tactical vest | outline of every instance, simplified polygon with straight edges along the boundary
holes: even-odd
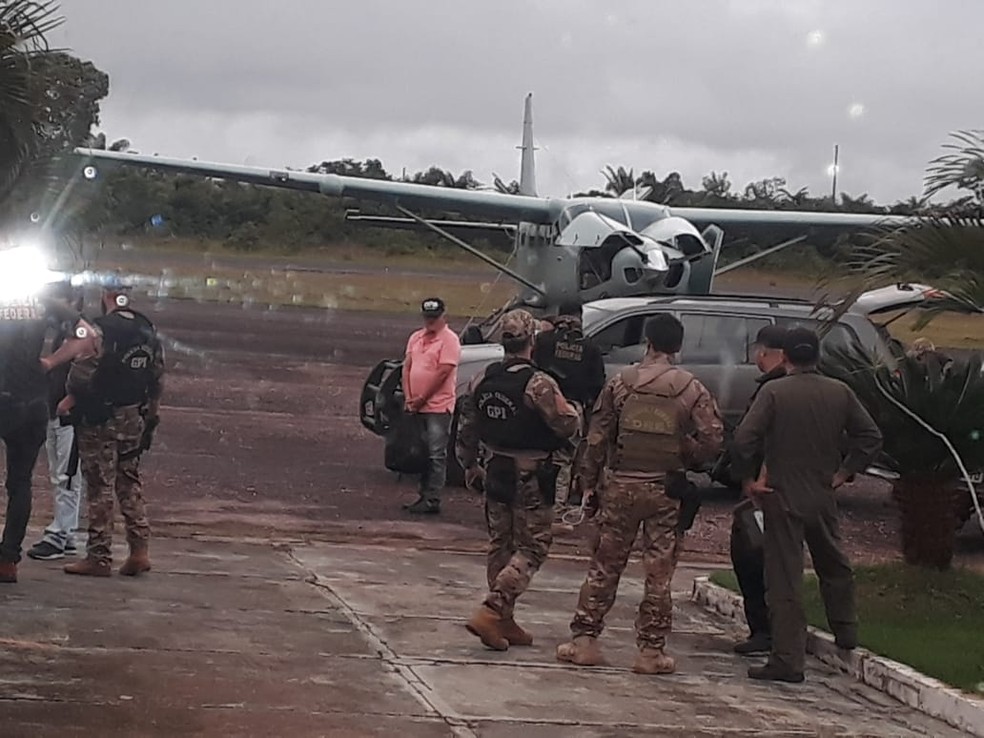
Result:
[[[584,335],[579,326],[568,324],[546,334],[542,338],[544,345],[536,350],[535,357],[542,369],[555,379],[565,397],[584,403],[590,402],[586,372]]]
[[[525,401],[525,393],[528,383],[537,370],[526,360],[509,360],[489,365],[483,379],[476,388],[474,398],[477,411],[477,426],[479,438],[485,443],[506,450],[529,450],[552,451],[562,448],[566,442],[554,433],[536,410],[529,407]],[[518,365],[522,368],[512,371],[507,370]]]
[[[148,399],[153,377],[154,358],[159,346],[155,327],[144,315],[130,309],[114,311],[95,320],[103,335],[103,352],[93,379],[93,394],[95,399],[115,407],[119,407],[144,404]]]
[[[681,447],[681,442],[689,424],[689,414],[678,398],[693,381],[693,377],[680,388],[666,381],[668,374],[683,371],[674,367],[669,368],[647,383],[639,385],[639,371],[637,367],[631,367],[623,371],[622,378],[628,389],[629,393],[619,413],[615,451],[611,466],[612,471],[622,471],[660,474],[684,469]]]

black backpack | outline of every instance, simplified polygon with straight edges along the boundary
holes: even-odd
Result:
[[[385,435],[384,464],[387,469],[404,474],[418,474],[424,472],[429,460],[421,426],[421,416],[399,412],[390,415],[390,427]]]

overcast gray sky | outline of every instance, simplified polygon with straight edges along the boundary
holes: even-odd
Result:
[[[109,73],[112,91],[103,105],[102,128],[110,139],[126,137],[142,152],[260,165],[301,167],[328,159],[378,157],[392,173],[436,165],[456,171],[471,167],[479,180],[489,182],[493,171],[507,180],[517,178],[523,96],[533,91],[540,192],[557,196],[604,183],[600,171],[606,164],[653,170],[661,177],[676,169],[692,187],[710,170],[726,170],[739,188],[752,179],[775,175],[818,193],[828,191],[833,143],[841,148],[840,189],[885,201],[919,193],[923,169],[952,130],[984,126],[984,1],[961,0],[933,3],[910,0],[676,0],[360,0],[353,2],[325,0],[61,0],[66,23],[54,40]]]

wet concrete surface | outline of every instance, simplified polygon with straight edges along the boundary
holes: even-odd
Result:
[[[630,607],[618,604],[610,651],[623,669],[575,672],[553,664],[552,647],[564,634],[584,563],[549,562],[522,612],[543,643],[526,653],[492,654],[477,648],[458,623],[477,600],[483,566],[471,555],[485,545],[481,498],[462,489],[446,489],[440,518],[419,521],[402,512],[400,503],[414,498],[414,479],[400,479],[382,467],[382,441],[358,425],[357,397],[367,370],[382,358],[398,356],[417,321],[413,317],[163,300],[142,305],[168,339],[168,385],[156,447],[142,459],[149,516],[155,532],[155,571],[146,579],[79,580],[62,575],[58,563],[23,562],[20,584],[0,589],[0,736],[106,735],[111,736],[418,736],[587,736],[772,734],[783,735],[944,735],[882,698],[817,667],[803,689],[744,687],[743,664],[730,658],[723,628],[679,599],[678,620],[686,632],[674,641],[683,671],[670,686],[631,677],[623,670],[631,660]],[[855,560],[897,556],[897,520],[884,486],[867,482],[843,490],[844,537]],[[687,538],[684,559],[726,563],[732,499],[716,492]],[[51,515],[44,461],[38,464],[31,544]],[[557,554],[585,553],[590,531],[558,534]],[[967,530],[961,540],[961,561],[982,557],[984,537]],[[625,593],[635,598],[639,584],[626,582]]]
[[[482,736],[650,736],[797,735],[950,736],[958,733],[811,661],[805,685],[760,685],[744,677],[748,661],[730,654],[733,628],[689,603],[688,596],[695,568],[681,568],[674,583],[675,632],[670,645],[680,671],[668,677],[641,677],[627,670],[634,656],[633,616],[642,589],[636,565],[630,566],[603,640],[611,666],[584,670],[556,663],[553,648],[564,639],[585,563],[560,557],[550,560],[517,610],[517,618],[534,632],[535,646],[501,653],[485,650],[461,625],[481,598],[485,562],[481,556],[392,546],[250,543],[233,540],[166,538],[153,541],[154,572],[140,578],[81,579],[64,575],[59,562],[28,562],[21,566],[21,584],[3,587],[3,622],[0,628],[0,724],[4,738],[60,736]]]

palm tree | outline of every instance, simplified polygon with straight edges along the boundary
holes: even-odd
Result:
[[[826,370],[851,385],[882,427],[887,455],[899,476],[893,488],[902,514],[903,554],[910,563],[945,568],[952,558],[955,510],[969,502],[958,486],[960,475],[947,445],[937,434],[941,432],[972,472],[984,468],[984,451],[980,415],[984,402],[984,380],[981,356],[952,364],[945,372],[938,366],[925,366],[914,358],[904,357],[894,371],[855,351],[832,353]],[[856,283],[837,303],[831,314],[834,319],[847,310],[863,291],[902,282],[925,282],[943,291],[943,296],[928,303],[919,322],[924,325],[943,310],[984,314],[984,132],[964,132],[953,135],[956,142],[945,146],[950,152],[931,162],[926,175],[925,198],[951,187],[971,191],[957,206],[926,208],[903,227],[878,229],[858,251],[850,266]]]
[[[37,71],[32,65],[32,59],[48,50],[45,35],[64,20],[57,14],[58,5],[50,0],[0,0],[0,197],[8,190],[34,152],[38,142],[36,113],[31,94],[36,88]]]
[[[636,184],[634,173],[632,169],[626,170],[623,166],[619,166],[617,170],[608,165],[603,172],[606,179],[605,191],[616,197],[631,191],[635,188]]]
[[[945,570],[951,563],[960,507],[965,495],[958,485],[963,475],[950,449],[938,434],[944,435],[968,469],[984,469],[984,435],[980,430],[980,413],[984,403],[984,366],[980,355],[952,363],[944,369],[938,362],[904,357],[894,369],[881,363],[858,348],[832,348],[824,360],[822,371],[847,383],[871,413],[883,432],[885,461],[897,477],[893,487],[893,495],[900,509],[902,546],[905,562]]]
[[[900,282],[928,282],[948,296],[933,302],[932,307],[923,313],[922,326],[944,310],[984,314],[984,130],[952,134],[956,142],[943,145],[950,152],[930,162],[925,181],[924,200],[951,187],[969,191],[970,195],[948,206],[925,207],[912,221],[901,227],[876,229],[856,251],[848,267],[855,287],[838,300],[837,315],[846,311],[862,292]]]
[[[949,152],[932,160],[925,179],[925,188],[926,196],[931,196],[951,187],[970,190],[979,204],[984,203],[984,130],[958,131],[951,136],[952,141],[942,146]]]

